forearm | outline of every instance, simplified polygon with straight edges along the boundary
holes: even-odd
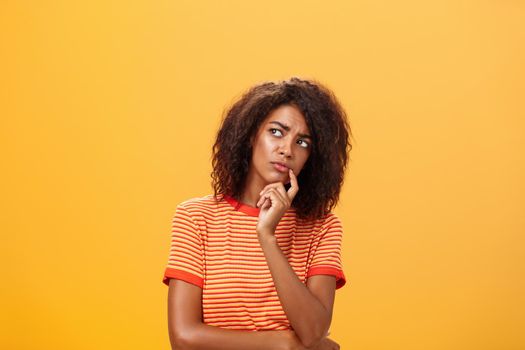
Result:
[[[330,324],[330,317],[328,312],[318,299],[309,291],[305,284],[301,282],[290,265],[286,257],[282,252],[277,243],[276,237],[272,234],[259,234],[259,239],[280,300],[284,310],[294,330],[301,341],[306,347],[310,347],[314,345],[326,335]]]
[[[291,345],[296,337],[293,331],[246,331],[225,329],[218,327],[207,325],[203,323],[198,323],[186,332],[186,336],[181,339],[175,344],[172,345],[173,350],[179,349],[190,350],[194,349],[205,350],[277,350],[281,349],[285,350],[290,349]]]

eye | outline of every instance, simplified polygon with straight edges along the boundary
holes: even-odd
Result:
[[[306,148],[310,147],[309,146],[309,143],[301,139],[297,141],[299,142],[297,143],[301,142],[301,147]]]
[[[282,134],[281,130],[274,128],[269,129],[269,131],[274,135],[276,135],[275,131],[276,132],[281,134],[277,136],[282,136]]]

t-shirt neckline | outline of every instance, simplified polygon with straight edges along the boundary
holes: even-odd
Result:
[[[228,195],[224,195],[224,199],[230,204],[234,207],[234,210],[242,212],[250,216],[258,217],[260,212],[260,208],[250,206],[244,203],[242,203],[238,201],[234,198]]]

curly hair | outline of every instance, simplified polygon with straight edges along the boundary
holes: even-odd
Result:
[[[315,80],[306,80],[293,77],[287,80],[275,82],[264,82],[254,86],[244,93],[241,98],[225,111],[213,148],[212,163],[213,170],[211,174],[215,200],[218,200],[218,194],[225,194],[237,199],[242,195],[252,155],[251,137],[257,133],[263,121],[273,110],[283,105],[292,105],[298,108],[304,116],[312,137],[312,150],[302,170],[297,177],[299,190],[292,203],[300,219],[317,219],[329,213],[339,200],[339,194],[344,181],[344,174],[349,158],[349,153],[352,148],[350,141],[351,131],[345,112],[332,91]]]

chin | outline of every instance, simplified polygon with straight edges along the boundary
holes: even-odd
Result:
[[[289,180],[288,178],[288,174],[282,173],[275,173],[266,178],[267,183],[282,182],[284,183]]]

